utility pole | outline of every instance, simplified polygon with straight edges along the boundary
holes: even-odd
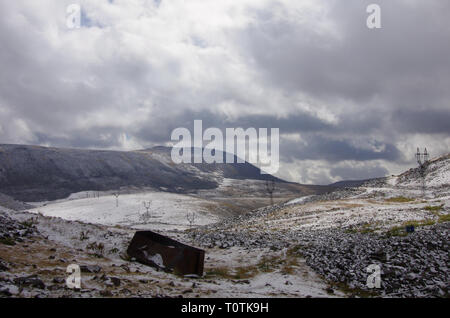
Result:
[[[151,218],[150,209],[151,205],[151,201],[143,201],[144,208],[146,209],[146,212],[144,216],[144,220],[147,221]]]
[[[120,193],[116,192],[118,193],[114,193],[114,195],[116,198],[116,207],[119,207],[119,198],[118,200]]]
[[[192,213],[188,213],[187,212],[186,217],[190,225],[190,231],[195,221],[195,212]]]
[[[272,177],[269,181],[269,179],[266,180],[266,189],[270,196],[271,205],[273,205],[273,193],[275,189],[275,182]]]

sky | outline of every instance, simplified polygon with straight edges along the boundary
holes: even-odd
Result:
[[[362,179],[399,173],[416,165],[414,155],[417,147],[427,147],[433,158],[450,151],[450,1],[446,0],[290,0],[202,0],[81,0],[0,1],[0,143],[9,143],[92,149],[132,150],[170,144],[171,131],[179,127],[193,128],[193,120],[203,120],[203,127],[234,128],[280,128],[280,169],[277,175],[287,180],[305,183],[326,184],[346,179]],[[381,7],[381,29],[369,29],[365,23],[369,15],[365,9],[373,2]],[[75,3],[82,7],[81,28],[68,28],[67,7]]]

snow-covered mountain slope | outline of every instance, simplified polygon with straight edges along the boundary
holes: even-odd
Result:
[[[280,208],[280,212],[283,216],[282,220],[273,221],[274,224],[278,224],[283,228],[295,227],[309,229],[317,229],[360,226],[366,224],[377,224],[376,228],[380,230],[396,226],[408,221],[438,220],[439,216],[429,207],[440,206],[441,213],[447,213],[450,206],[450,154],[428,161],[425,171],[425,192],[422,187],[422,178],[418,168],[413,168],[397,176],[369,180],[357,188],[351,188],[341,189],[328,194],[307,196],[292,200]],[[317,214],[324,211],[327,213]]]
[[[174,164],[171,159],[171,148],[159,147],[138,151],[107,151],[53,148],[18,145],[0,145],[0,192],[24,202],[30,202],[63,199],[74,193],[85,191],[100,191],[117,190],[122,188],[133,189],[149,189],[177,193],[191,193],[201,190],[217,189],[224,179],[243,180],[265,180],[269,177],[275,179],[278,183],[286,185],[286,190],[297,191],[284,181],[261,173],[260,169],[249,163],[238,163],[235,156],[235,163],[192,163]],[[301,188],[320,194],[331,188],[305,185]]]
[[[450,187],[450,154],[448,154],[431,160],[424,165],[425,185],[426,187],[437,188],[446,188]],[[397,177],[391,177],[390,182],[394,185],[401,187],[422,187],[422,178],[421,173],[419,168],[413,168],[400,175]]]
[[[13,198],[4,194],[0,193],[0,207],[4,207],[13,210],[18,210],[16,211],[28,209],[34,207],[30,205],[13,199]]]

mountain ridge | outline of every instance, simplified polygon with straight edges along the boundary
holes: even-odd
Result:
[[[0,192],[10,196],[17,200],[28,202],[53,200],[65,198],[72,193],[89,190],[99,191],[114,190],[126,187],[148,188],[177,193],[189,193],[193,191],[217,188],[222,178],[264,180],[271,178],[278,182],[287,182],[278,178],[260,173],[260,169],[247,162],[227,164],[223,163],[208,164],[204,163],[194,164],[174,164],[170,158],[170,148],[158,146],[148,149],[129,151],[103,150],[87,150],[71,148],[62,148],[25,145],[3,144],[0,148]]]

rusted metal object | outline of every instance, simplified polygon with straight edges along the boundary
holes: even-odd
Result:
[[[164,236],[151,231],[138,231],[135,234],[128,248],[127,252],[130,257],[134,257],[138,262],[158,268],[168,272],[172,272],[183,275],[194,274],[199,276],[203,275],[205,251],[186,245]]]

